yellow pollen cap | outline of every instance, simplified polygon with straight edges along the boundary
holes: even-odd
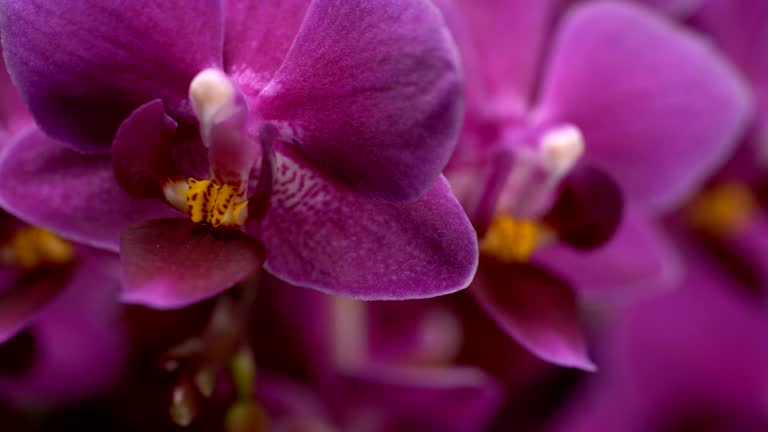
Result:
[[[518,220],[508,216],[498,216],[493,221],[486,233],[480,242],[480,250],[484,253],[492,255],[504,262],[518,262],[527,261],[540,242],[540,227],[536,222],[528,220]]]

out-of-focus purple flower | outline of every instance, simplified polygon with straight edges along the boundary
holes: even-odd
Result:
[[[473,229],[440,173],[452,152],[460,121],[460,77],[455,50],[438,12],[425,0],[372,1],[304,0],[287,1],[207,0],[136,3],[74,0],[64,2],[8,1],[1,4],[0,29],[10,73],[43,132],[30,130],[11,143],[0,164],[0,203],[14,214],[83,242],[114,250],[120,249],[126,280],[124,299],[157,307],[179,307],[214,295],[259,269],[266,253],[265,269],[294,284],[366,299],[393,299],[434,296],[466,287],[476,267],[477,249]],[[179,219],[177,209],[190,215]]]
[[[484,431],[497,411],[503,395],[498,381],[479,368],[456,365],[455,359],[461,344],[461,326],[448,307],[437,299],[400,302],[365,302],[308,291],[286,285],[273,279],[263,286],[261,309],[254,311],[276,319],[271,326],[259,325],[270,331],[256,331],[258,340],[254,344],[261,369],[265,373],[304,377],[293,382],[274,376],[258,382],[262,402],[269,408],[277,423],[288,425],[311,421],[347,431],[389,431],[414,430],[441,431]],[[290,319],[285,313],[291,310],[300,312],[305,319],[299,321]],[[302,374],[295,366],[302,358],[305,363]],[[287,341],[279,347],[269,341]]]
[[[119,320],[120,261],[115,254],[80,245],[71,244],[49,232],[28,226],[3,213],[0,240],[0,350],[0,399],[28,409],[37,409],[56,404],[71,403],[103,391],[116,382],[122,371],[126,342]]]
[[[508,333],[542,358],[562,365],[590,369],[594,367],[587,356],[579,318],[577,292],[604,295],[634,287],[656,286],[673,282],[678,271],[672,250],[648,215],[671,209],[692,192],[729,154],[744,126],[750,106],[749,95],[740,79],[709,44],[644,7],[628,2],[588,2],[562,11],[554,1],[438,1],[462,51],[467,82],[467,109],[462,137],[446,172],[481,236],[481,263],[471,292]]]
[[[674,292],[631,307],[605,340],[604,367],[582,394],[578,394],[554,431],[570,432],[603,430],[638,431],[762,431],[768,429],[768,396],[765,391],[768,381],[768,322],[763,311],[738,293],[739,289],[723,274],[718,272],[717,262],[691,257],[688,272],[683,284]]]

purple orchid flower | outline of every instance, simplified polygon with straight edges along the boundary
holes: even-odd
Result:
[[[726,159],[744,127],[749,108],[749,95],[740,79],[708,44],[648,9],[629,2],[586,2],[562,11],[554,1],[438,1],[462,52],[467,80],[466,92],[467,108],[461,140],[446,173],[479,232],[482,255],[479,271],[471,290],[477,300],[511,336],[542,358],[564,366],[595,369],[586,352],[576,293],[600,296],[645,287],[673,283],[679,272],[674,253],[650,216],[675,207]]]
[[[0,283],[0,398],[22,408],[34,408],[75,402],[108,389],[119,377],[122,371],[126,341],[118,320],[120,310],[118,301],[120,286],[119,259],[115,254],[80,245],[71,244],[49,232],[26,225],[3,213],[2,220]]]
[[[0,163],[0,172],[6,180],[0,188],[0,203],[12,213],[83,242],[112,250],[120,249],[125,277],[125,300],[163,308],[182,306],[216,294],[264,266],[270,273],[295,284],[365,299],[396,299],[439,295],[466,287],[477,264],[477,247],[472,227],[440,174],[451,153],[460,122],[460,77],[455,50],[438,13],[426,0],[368,1],[309,0],[283,1],[214,0],[137,2],[71,0],[65,2],[7,1],[0,4],[0,25],[9,72],[44,133],[31,130],[11,143]]]
[[[576,395],[570,408],[552,430],[567,432],[605,430],[638,431],[736,431],[743,432],[767,430],[768,424],[768,408],[765,391],[768,380],[768,341],[765,337],[768,325],[764,312],[739,293],[739,288],[719,270],[718,262],[689,254],[689,269],[685,280],[675,292],[632,306],[605,340],[604,361],[606,368],[589,382],[584,393]]]

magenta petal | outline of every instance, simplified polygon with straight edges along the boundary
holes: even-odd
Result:
[[[347,371],[340,376],[338,390],[340,397],[348,398],[346,405],[348,419],[354,423],[354,419],[364,413],[369,413],[382,430],[401,431],[422,431],[465,432],[486,430],[503,401],[503,392],[500,384],[482,370],[468,367],[410,367],[379,366],[356,371]]]
[[[636,0],[638,1],[675,17],[684,18],[688,17],[698,9],[704,2],[704,0]]]
[[[550,274],[532,265],[500,262],[491,257],[482,256],[475,280],[469,289],[478,302],[508,334],[538,357],[558,365],[592,371],[597,369],[587,355],[585,337],[582,330],[579,309],[574,291],[562,281]]]
[[[333,432],[333,428],[324,429],[325,421],[332,417],[328,412],[327,401],[323,400],[318,393],[305,382],[269,371],[260,371],[256,383],[256,390],[258,401],[267,408],[270,414],[270,425],[275,432],[305,431],[310,432]],[[300,425],[298,431],[296,431],[297,424]],[[306,430],[300,427],[306,425]]]
[[[310,0],[255,1],[251,0],[224,0],[225,22],[224,61],[226,72],[233,76],[246,94],[255,95],[270,81],[274,73],[281,65],[304,19]]]
[[[566,17],[556,41],[543,91],[541,114],[544,122],[570,122],[581,128],[585,138],[587,158],[608,172],[621,186],[628,201],[652,209],[668,208],[687,195],[727,157],[745,125],[749,107],[748,95],[742,81],[714,50],[701,40],[645,9],[625,2],[597,2],[577,7]]]
[[[241,281],[261,268],[264,257],[263,247],[254,239],[242,231],[231,229],[215,229],[210,226],[195,224],[187,219],[160,219],[140,223],[127,228],[121,237],[121,258],[125,284],[123,300],[130,303],[137,303],[156,308],[180,308],[213,296]]]
[[[0,205],[9,212],[29,223],[49,228],[66,237],[91,245],[117,251],[120,233],[123,227],[139,221],[178,214],[164,203],[154,200],[139,200],[128,195],[115,180],[110,155],[86,155],[78,153],[47,137],[39,130],[33,127],[18,136],[15,142],[11,143],[0,159]]]
[[[299,286],[316,288],[322,291],[365,299],[400,299],[430,297],[449,293],[467,287],[477,265],[477,244],[476,235],[464,212],[451,193],[446,181],[441,178],[424,197],[415,203],[397,204],[368,199],[331,182],[282,154],[278,154],[277,174],[270,208],[262,222],[260,236],[268,251],[266,269],[279,278]]]
[[[164,113],[162,101],[155,100],[140,107],[135,111],[123,122],[118,130],[112,149],[112,159],[116,178],[119,184],[132,195],[138,198],[164,198],[162,187],[166,180],[171,179],[175,180],[181,178],[181,174],[177,168],[172,156],[172,142],[177,126],[176,122]]]
[[[43,268],[36,271],[19,274],[11,287],[3,287],[4,292],[0,296],[0,343],[6,341],[28,325],[39,313],[66,285],[73,271],[71,266]]]
[[[16,132],[20,131],[32,121],[30,116],[23,104],[17,91],[11,80],[5,67],[4,61],[0,55],[0,149],[2,149],[7,142],[6,138]]]
[[[259,95],[257,109],[263,118],[288,123],[297,148],[327,175],[342,181],[347,187],[370,196],[395,201],[414,200],[427,192],[446,164],[454,146],[461,123],[461,82],[456,51],[443,25],[439,12],[426,0],[409,1],[405,0],[314,0],[301,29],[283,64],[272,81]]]
[[[108,149],[117,127],[137,106],[159,97],[163,99],[169,112],[176,114],[189,114],[187,92],[190,81],[200,70],[221,63],[222,29],[222,14],[220,0],[165,0],[146,2],[67,0],[53,2],[38,0],[11,0],[0,3],[0,28],[8,67],[25,101],[43,130],[80,150],[95,151]]]
[[[705,0],[695,17],[696,24],[707,33],[733,62],[740,68],[752,85],[755,92],[760,120],[764,123],[768,122],[768,27],[765,22],[768,18],[768,3],[763,0]]]
[[[571,283],[577,291],[598,296],[602,299],[615,299],[653,293],[674,286],[681,274],[680,262],[674,247],[664,234],[648,216],[638,211],[628,211],[622,221],[613,237],[600,248],[588,251],[576,250],[565,245],[542,249],[534,255],[535,262],[555,271]]]
[[[557,0],[435,0],[442,11],[459,47],[467,80],[468,105],[472,111],[490,111],[491,107],[503,110],[504,114],[522,114],[529,106],[544,48],[554,22]]]
[[[368,350],[371,361],[382,363],[398,364],[404,361],[413,362],[435,363],[452,361],[461,348],[464,337],[459,316],[441,300],[416,300],[392,302],[365,302],[365,318],[369,334]],[[351,318],[348,323],[352,324]]]

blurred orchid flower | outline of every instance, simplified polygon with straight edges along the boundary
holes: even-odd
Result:
[[[120,274],[118,257],[113,253],[67,242],[49,231],[27,225],[3,212],[0,222],[0,374],[0,398],[24,409],[34,409],[75,402],[110,388],[122,374],[127,341],[119,320],[121,310],[119,306]]]
[[[455,363],[455,358],[461,345],[461,328],[450,310],[438,299],[415,300],[400,302],[368,302],[318,293],[290,286],[272,278],[262,286],[260,306],[253,315],[268,319],[255,326],[256,349],[262,374],[257,380],[259,398],[274,418],[275,429],[303,424],[324,425],[328,430],[386,432],[409,430],[468,432],[485,430],[499,409],[503,394],[499,381],[480,368]],[[289,311],[302,313],[303,320],[290,319]],[[303,380],[288,380],[289,376],[308,377]]]
[[[688,254],[689,270],[679,290],[632,306],[622,315],[606,337],[603,358],[606,367],[601,375],[594,376],[582,393],[578,393],[565,413],[552,431],[572,432],[601,430],[642,431],[676,431],[689,430],[757,432],[768,428],[768,405],[765,390],[768,380],[768,344],[764,336],[768,328],[768,322],[763,311],[745,297],[729,278],[719,271],[717,263],[696,254]]]
[[[438,0],[465,60],[467,110],[462,137],[446,173],[480,234],[481,262],[471,293],[510,335],[542,358],[564,366],[595,369],[586,352],[576,293],[603,296],[633,288],[671,284],[679,272],[673,250],[649,216],[675,207],[727,158],[745,127],[751,97],[739,77],[708,43],[644,7],[628,2],[585,2],[563,11],[555,2]]]

